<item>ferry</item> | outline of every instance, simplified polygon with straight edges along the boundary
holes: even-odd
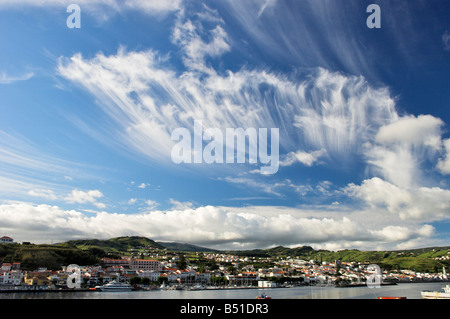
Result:
[[[432,291],[426,290],[421,292],[421,295],[423,299],[450,299],[450,285],[448,284],[444,287],[443,287],[442,291]]]
[[[116,281],[114,281],[102,286],[97,286],[96,289],[103,291],[130,291],[132,290],[132,286],[128,284]]]
[[[421,295],[423,299],[450,299],[450,284],[445,284],[447,285],[441,289],[443,290],[439,291],[433,291],[425,290],[421,292]],[[445,267],[443,267],[443,279],[446,280],[448,279]]]

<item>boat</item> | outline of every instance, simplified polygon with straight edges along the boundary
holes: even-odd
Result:
[[[450,285],[448,284],[444,287],[443,287],[441,291],[431,291],[427,290],[421,291],[421,295],[423,299],[450,299]]]
[[[102,286],[97,286],[96,288],[102,291],[130,291],[132,290],[132,286],[128,284],[117,281],[114,280],[109,283]]]
[[[445,284],[447,285],[441,289],[443,290],[439,291],[433,291],[425,290],[421,292],[421,295],[423,299],[450,299],[450,284]],[[445,267],[443,267],[443,274],[442,278],[447,281],[448,277],[447,276]]]
[[[205,288],[204,286],[200,285],[196,285],[192,286],[185,288],[190,291],[204,290]]]
[[[256,297],[256,299],[272,299],[272,298],[268,296],[264,293],[262,293],[262,294]]]

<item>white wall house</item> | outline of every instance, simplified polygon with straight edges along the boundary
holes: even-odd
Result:
[[[161,272],[157,271],[156,271],[140,270],[142,271],[138,271],[138,276],[142,278],[148,278],[151,280],[149,281],[155,282],[159,280],[157,279],[161,276]]]
[[[19,285],[22,283],[24,275],[21,271],[17,271],[13,270],[14,271],[3,271],[0,275],[0,285]]]
[[[13,238],[6,236],[4,236],[0,238],[0,244],[3,243],[11,243],[15,242],[13,240]]]
[[[263,288],[271,288],[276,287],[276,283],[271,281],[267,281],[261,280],[259,281],[258,282],[258,287]]]

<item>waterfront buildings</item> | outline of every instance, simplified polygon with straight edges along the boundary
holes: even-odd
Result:
[[[138,277],[142,282],[149,282],[159,286],[162,281],[170,285],[216,285],[266,287],[285,285],[333,285],[340,281],[349,284],[359,284],[364,283],[368,275],[367,264],[355,262],[324,262],[316,260],[305,260],[294,258],[237,256],[232,254],[220,253],[182,253],[163,250],[155,250],[147,251],[143,249],[128,252],[126,256],[101,259],[101,263],[97,265],[79,265],[79,275],[83,287],[93,287],[116,280],[127,282],[136,282]],[[44,269],[22,270],[20,263],[13,263],[3,262],[0,269],[0,289],[6,289],[13,286],[30,286],[35,287],[46,286],[67,288],[67,278],[72,274],[66,271],[66,265],[57,270]],[[445,273],[439,272],[433,273],[419,272],[403,269],[404,270],[383,271],[381,275],[383,282],[444,281],[448,279]]]

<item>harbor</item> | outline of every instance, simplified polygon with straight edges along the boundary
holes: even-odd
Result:
[[[400,297],[408,299],[422,299],[421,292],[426,290],[433,291],[439,291],[447,284],[442,282],[435,282],[433,283],[403,283],[396,285],[382,286],[379,288],[370,288],[366,286],[361,286],[343,289],[330,286],[303,286],[280,288],[224,288],[195,290],[179,289],[160,289],[121,291],[77,290],[20,291],[0,292],[0,299],[215,299],[219,300],[224,299],[241,299],[254,300],[263,293],[275,300],[287,299],[367,299],[374,300],[380,297]]]

